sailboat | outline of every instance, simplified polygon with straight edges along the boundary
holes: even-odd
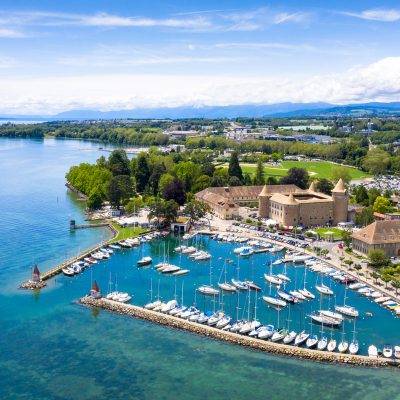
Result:
[[[255,293],[254,310],[254,318],[251,322],[250,319],[250,313],[251,293],[249,289],[248,292],[248,300],[249,298],[248,305],[248,315],[247,322],[239,329],[239,333],[242,334],[246,334],[258,328],[261,324],[257,319],[257,293]]]
[[[227,278],[226,277],[227,273],[226,268],[226,259],[224,263],[223,269],[221,272],[221,277],[223,272],[225,276],[225,281],[223,282],[219,282],[218,285],[221,290],[228,292],[236,292],[236,287],[233,285],[227,282]]]
[[[309,291],[306,287],[306,278],[307,266],[305,266],[304,271],[304,284],[303,288],[298,290],[298,292],[302,294],[305,298],[310,299],[315,299],[315,295]]]
[[[303,331],[298,334],[295,339],[295,346],[299,346],[305,342],[308,338],[310,335],[303,330]]]
[[[292,343],[295,339],[297,335],[298,334],[294,331],[290,331],[290,324],[291,320],[290,319],[291,307],[289,303],[288,315],[287,322],[287,332],[284,338],[283,337],[283,342],[284,344],[288,344]]]
[[[333,352],[336,348],[337,344],[336,340],[331,337],[331,338],[327,346],[327,351],[329,352]]]
[[[153,291],[152,286],[152,279],[151,277],[150,284],[151,282],[150,291],[150,302],[145,305],[144,308],[149,310],[153,310],[156,308],[157,308],[161,307],[162,303],[160,299],[159,293],[160,285],[160,278],[158,281],[158,296],[157,300],[153,301],[152,295]]]
[[[328,287],[322,283],[321,284],[320,286],[316,285],[315,287],[319,293],[326,295],[333,295],[334,292]]]
[[[342,330],[342,339],[338,346],[338,350],[340,353],[344,353],[347,352],[349,345],[347,341],[345,340],[345,336],[344,325],[343,323]]]
[[[212,284],[212,269],[211,260],[210,263],[210,284],[208,285],[204,285],[200,286],[197,290],[201,293],[205,295],[208,295],[215,296],[219,294],[219,290],[215,288],[214,287]]]
[[[240,270],[239,259],[238,257],[237,270],[237,279],[231,279],[232,284],[239,290],[247,290],[250,288],[244,282],[240,281],[240,276],[239,278]]]
[[[345,286],[344,295],[344,299],[343,306],[335,306],[335,311],[346,316],[356,318],[354,317],[358,317],[359,313],[358,310],[353,307],[346,305],[346,297],[347,285]]]
[[[372,358],[377,358],[378,356],[378,350],[376,346],[374,345],[370,345],[368,348],[368,356]]]

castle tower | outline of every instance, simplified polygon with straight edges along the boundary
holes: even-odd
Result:
[[[259,217],[262,218],[268,218],[269,216],[269,200],[270,194],[269,194],[267,189],[267,185],[264,185],[264,186],[261,192],[258,197],[259,197]]]
[[[317,188],[316,185],[315,180],[312,180],[311,184],[310,185],[308,190],[311,192],[317,192]]]
[[[332,191],[333,209],[333,220],[334,224],[338,224],[340,222],[347,222],[348,208],[348,198],[347,191],[345,187],[342,179],[339,179],[335,187]]]
[[[36,264],[35,264],[32,274],[32,281],[35,282],[40,282],[41,278],[40,272]]]
[[[92,288],[90,291],[90,296],[96,299],[97,299],[101,298],[101,294],[100,289],[96,281],[97,280],[94,280]]]
[[[282,221],[284,226],[297,226],[299,223],[299,204],[297,200],[295,198],[291,192],[286,203],[284,206],[284,210],[283,217]]]

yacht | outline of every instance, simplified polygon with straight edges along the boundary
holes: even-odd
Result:
[[[308,299],[298,291],[294,290],[293,291],[289,291],[290,294],[294,297],[300,301],[304,301]]]
[[[201,315],[201,313],[202,312],[198,311],[194,313],[187,319],[192,322],[197,322]]]
[[[292,295],[286,291],[284,290],[277,290],[277,292],[278,296],[282,298],[284,300],[291,303],[296,303],[298,302],[297,298],[296,298]]]
[[[284,344],[288,344],[292,343],[295,339],[297,335],[298,334],[294,331],[290,331],[292,332],[287,333],[285,337],[283,338],[283,342]]]
[[[261,325],[247,334],[249,335],[247,336],[254,337],[258,337],[258,336],[262,331],[266,329],[266,327],[262,325]]]
[[[244,246],[236,248],[233,250],[234,254],[238,255],[243,251],[248,250],[252,250],[252,247],[248,246]]]
[[[173,300],[169,301],[162,307],[160,311],[163,313],[168,313],[173,309],[177,308],[178,304],[176,300]]]
[[[201,254],[199,254],[195,257],[194,258],[195,261],[205,261],[210,259],[211,258],[211,254],[207,252],[203,252],[205,251],[201,252]]]
[[[182,246],[175,247],[174,251],[177,252],[181,252],[188,247],[184,245],[180,245]]]
[[[263,339],[265,340],[269,338],[274,334],[274,330],[275,330],[273,325],[268,325],[263,327],[265,329],[261,329],[258,333],[258,337],[259,339]]]
[[[327,346],[327,351],[329,352],[333,352],[336,348],[337,344],[336,340],[332,338],[329,342]]]
[[[188,246],[190,247],[187,247],[181,251],[183,255],[184,254],[190,254],[195,252],[198,250],[194,247],[192,246]]]
[[[390,297],[386,296],[384,296],[374,299],[375,302],[379,304],[387,301],[390,300]]]
[[[240,329],[247,321],[243,319],[244,320],[239,320],[234,323],[230,329],[231,332],[238,332]]]
[[[230,292],[234,292],[236,291],[236,287],[235,286],[225,282],[226,283],[218,283],[219,288],[225,291]]]
[[[117,250],[121,249],[121,246],[117,244],[111,244],[108,246],[112,249]]]
[[[279,265],[280,265],[284,262],[280,259],[277,260],[272,263],[272,265],[276,266]]]
[[[304,331],[303,331],[297,335],[295,339],[295,346],[299,346],[305,342],[308,338],[310,335]]]
[[[277,285],[281,285],[283,283],[282,279],[278,278],[277,276],[273,275],[264,274],[264,276],[265,280],[273,284]]]
[[[288,333],[289,332],[285,329],[281,329],[276,331],[275,331],[272,336],[271,339],[272,342],[276,342],[280,341],[284,339]]]
[[[285,300],[282,300],[274,297],[268,296],[262,296],[263,300],[270,305],[275,306],[281,307],[285,307],[287,304]]]
[[[315,295],[305,288],[301,289],[299,289],[298,292],[302,294],[305,297],[309,299],[315,299]]]
[[[174,272],[173,271],[171,275],[175,276],[179,276],[188,274],[191,271],[188,269],[182,269],[178,270]]]
[[[213,314],[213,313],[209,311],[205,313],[201,313],[197,321],[198,323],[203,324],[207,322],[208,320]]]
[[[98,252],[94,252],[96,253],[92,253],[91,256],[93,258],[96,260],[102,260],[104,258],[103,254],[102,254]]]
[[[216,312],[208,319],[207,323],[209,326],[213,326],[217,324],[223,317],[224,319],[225,314],[222,312]]]
[[[143,257],[139,260],[137,262],[138,266],[143,266],[148,265],[152,263],[152,258],[148,256],[145,256]]]
[[[200,311],[194,306],[190,306],[184,311],[180,314],[180,318],[184,319],[188,319],[191,316]]]
[[[144,308],[149,310],[153,310],[157,307],[161,306],[162,303],[161,300],[157,299],[159,300],[157,300],[153,302],[147,303],[144,307]]]
[[[228,325],[231,321],[231,317],[227,315],[225,315],[215,324],[216,328],[221,329]]]
[[[329,310],[319,310],[320,315],[322,315],[326,317],[333,318],[331,319],[343,320],[343,316],[339,313],[334,312]]]
[[[357,340],[352,340],[352,342],[350,344],[349,349],[349,353],[354,355],[358,353],[359,349],[359,344]]]
[[[282,281],[289,282],[292,280],[284,274],[277,274],[276,277],[282,280]]]
[[[239,333],[242,334],[246,334],[252,331],[253,330],[258,328],[261,324],[259,321],[255,320],[247,322],[240,328]]]
[[[75,274],[74,270],[70,267],[67,267],[62,269],[63,274],[70,277],[75,275]]]
[[[359,314],[358,310],[353,307],[346,305],[342,306],[335,306],[335,311],[346,316],[353,317],[358,317],[359,315]]]
[[[207,285],[201,285],[197,290],[201,293],[205,295],[210,295],[215,296],[219,294],[219,290],[215,289],[213,286]]]
[[[386,358],[392,358],[393,354],[393,348],[391,346],[385,345],[383,349],[383,356]]]
[[[180,267],[175,265],[172,265],[172,264],[168,266],[161,269],[161,273],[165,274],[174,273],[180,271]],[[159,270],[160,272],[160,269]]]
[[[263,290],[260,288],[262,287],[260,287],[253,282],[251,281],[246,280],[246,281],[243,282],[248,286],[250,290],[259,291]]]
[[[311,319],[315,322],[328,326],[335,327],[341,325],[342,321],[343,320],[340,320],[322,315],[311,315]]]
[[[232,283],[237,289],[242,290],[247,290],[250,288],[243,282],[238,280],[232,279],[231,280]]]
[[[312,348],[317,345],[318,341],[318,336],[316,335],[310,335],[306,341],[306,347],[308,348]]]
[[[178,306],[172,309],[168,312],[170,316],[171,315],[174,316],[178,316],[187,309],[187,307],[182,305],[180,306]]]
[[[318,292],[325,295],[333,295],[333,291],[330,288],[323,284],[319,285],[321,286],[316,285],[315,287]]]
[[[377,358],[378,356],[378,350],[376,346],[372,345],[371,344],[368,348],[368,356],[372,358]]]

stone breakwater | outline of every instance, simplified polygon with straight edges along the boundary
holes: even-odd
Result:
[[[230,332],[222,331],[207,325],[202,325],[172,316],[148,310],[138,306],[118,303],[104,298],[96,299],[90,296],[86,296],[77,301],[83,305],[98,308],[126,316],[145,320],[173,328],[183,330],[222,341],[269,353],[321,362],[343,364],[367,367],[386,367],[392,364],[390,361],[382,358],[370,358],[365,356],[335,353],[326,352],[265,341],[245,336]]]

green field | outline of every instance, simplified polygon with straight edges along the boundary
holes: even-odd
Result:
[[[266,176],[274,176],[278,177],[285,176],[290,168],[297,167],[306,169],[312,177],[332,179],[332,170],[339,165],[330,162],[322,161],[283,161],[280,165],[271,167],[266,165],[264,169]],[[360,179],[372,176],[364,172],[352,167],[343,167],[348,169],[352,179]],[[256,170],[256,164],[249,164],[241,163],[242,171],[254,174]],[[224,164],[223,167],[228,167],[228,164]]]
[[[316,228],[310,229],[313,231],[319,233],[321,238],[325,238],[329,236],[330,235],[326,235],[327,232],[333,232],[333,235],[335,239],[341,239],[342,237],[342,230],[334,227],[331,227],[327,228]]]
[[[112,223],[113,227],[118,230],[118,233],[117,237],[112,240],[114,242],[137,236],[149,230],[138,227],[128,227],[122,228],[117,224],[113,222]]]

